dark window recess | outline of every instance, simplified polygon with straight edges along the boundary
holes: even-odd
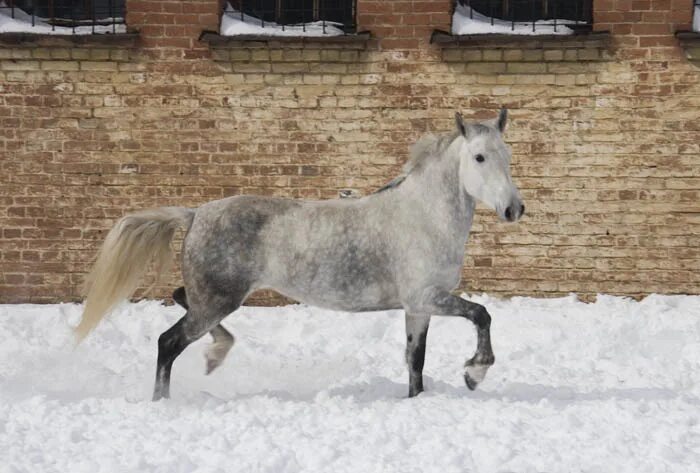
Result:
[[[477,13],[491,18],[492,22],[496,20],[510,21],[514,28],[516,24],[525,24],[530,23],[536,29],[536,22],[540,21],[549,26],[561,25],[561,22],[557,23],[558,20],[568,20],[566,26],[580,27],[584,29],[592,24],[592,6],[593,0],[458,0],[459,4],[469,7],[471,15]],[[568,24],[575,21],[574,25]]]
[[[265,22],[278,24],[284,26],[301,25],[312,22],[332,23],[347,33],[355,33],[355,0],[229,0],[230,6],[238,12],[257,18],[262,22],[261,26],[265,28]]]
[[[124,25],[125,9],[126,0],[5,0],[5,7],[0,7],[0,10],[14,18],[25,19],[29,18],[32,25],[41,22],[54,26],[75,28],[80,27],[111,26],[115,32],[117,25]],[[102,32],[108,32],[103,28]]]

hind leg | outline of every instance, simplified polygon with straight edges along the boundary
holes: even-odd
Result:
[[[206,362],[206,374],[209,374],[221,364],[230,350],[233,346],[236,338],[225,328],[221,324],[217,324],[210,332],[213,338],[213,343],[209,345],[205,354]],[[174,301],[186,309],[189,309],[185,288],[181,286],[174,291],[172,296]]]
[[[197,296],[197,301],[189,300],[185,301],[189,311],[178,322],[160,336],[158,342],[158,355],[155,385],[153,397],[154,401],[163,398],[168,398],[170,393],[170,376],[173,362],[184,350],[188,345],[202,337],[205,333],[215,330],[219,325],[220,321],[238,308],[244,299],[245,294],[242,290],[241,293],[223,296],[210,294]],[[204,306],[200,301],[206,301],[208,305]],[[219,330],[214,340],[217,336],[221,337]]]

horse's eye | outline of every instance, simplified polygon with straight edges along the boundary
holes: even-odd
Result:
[[[485,160],[484,156],[480,154],[479,153],[476,157],[476,161],[480,163],[484,162]]]

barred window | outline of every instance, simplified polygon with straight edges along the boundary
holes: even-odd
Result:
[[[229,0],[227,13],[235,16],[239,13],[241,21],[254,23],[263,28],[269,28],[302,27],[307,24],[315,23],[325,28],[327,25],[340,30],[345,33],[355,32],[355,0]]]
[[[476,32],[506,32],[509,27],[512,31],[525,33],[529,29],[533,32],[552,33],[564,33],[573,32],[576,28],[584,29],[592,24],[592,0],[458,0],[458,4],[455,14],[455,22],[461,21],[464,32],[453,31],[459,34],[467,34],[472,30]],[[487,25],[493,26],[493,31],[488,31]]]
[[[66,34],[115,33],[125,31],[125,0],[0,0],[0,18],[3,22],[1,31],[7,32],[52,33]]]

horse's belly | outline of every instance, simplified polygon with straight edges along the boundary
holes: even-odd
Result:
[[[320,282],[311,280],[294,280],[280,284],[276,284],[271,288],[286,296],[303,303],[328,309],[357,312],[364,311],[387,310],[401,307],[398,295],[394,289],[387,284],[382,284],[377,282],[359,281],[352,283],[347,282],[341,285],[329,284],[329,281]]]

